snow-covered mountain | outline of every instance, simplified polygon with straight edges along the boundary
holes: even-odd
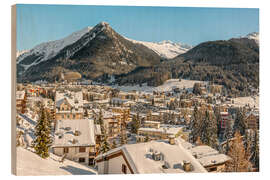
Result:
[[[36,81],[41,79],[44,80],[51,81],[59,76],[59,71],[66,72],[72,71],[73,72],[78,72],[84,75],[85,78],[93,79],[102,78],[104,74],[111,75],[116,75],[129,73],[138,67],[148,67],[160,63],[161,57],[152,50],[141,44],[134,43],[126,39],[116,32],[112,28],[107,22],[102,22],[91,28],[86,28],[78,32],[76,32],[65,38],[60,40],[43,43],[35,47],[34,48],[18,57],[17,64],[17,69],[18,79],[22,81]]]
[[[126,38],[134,43],[142,44],[150,49],[151,49],[155,52],[160,56],[164,58],[170,59],[175,57],[188,51],[188,50],[192,48],[192,46],[185,44],[179,43],[175,43],[171,41],[167,40],[166,40],[159,42],[151,42],[139,41]]]
[[[24,52],[20,53],[20,54],[17,59],[17,63],[20,63],[25,57],[30,56],[39,56],[35,61],[30,63],[31,64],[24,65],[25,69],[28,69],[30,66],[39,64],[39,63],[47,60],[54,56],[61,50],[69,45],[73,44],[75,42],[81,38],[81,37],[92,29],[91,27],[87,27],[83,29],[73,33],[68,36],[64,38],[59,40],[51,41],[39,44],[29,51]]]
[[[252,32],[254,33],[250,33],[245,37],[249,39],[254,39],[258,45],[259,43],[259,33],[257,32]]]
[[[254,41],[258,44],[256,45],[259,45],[259,32],[253,32],[251,33],[250,33],[245,36],[241,36],[238,38],[245,38],[253,40],[256,40]]]
[[[17,51],[16,54],[16,58],[17,58],[24,53],[28,52],[30,50],[20,50],[22,51]]]

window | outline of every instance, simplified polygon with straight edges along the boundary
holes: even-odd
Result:
[[[66,146],[64,149],[64,154],[69,152],[69,150]]]
[[[125,164],[122,164],[122,172],[125,174],[127,174],[127,168]]]
[[[85,158],[79,158],[79,163],[84,163],[85,162]]]
[[[70,117],[70,115],[67,115],[68,120]]]
[[[217,171],[217,167],[213,167],[209,169],[209,172]]]
[[[73,114],[73,119],[75,119],[75,114]]]
[[[86,152],[86,148],[84,147],[79,147],[79,152]]]
[[[64,115],[62,115],[62,119],[64,119]]]
[[[93,166],[94,164],[94,158],[89,158],[89,163],[88,164],[89,166]]]

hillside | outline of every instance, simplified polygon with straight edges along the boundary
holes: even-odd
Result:
[[[146,83],[151,86],[158,86],[162,84],[167,80],[173,78],[180,78],[193,80],[208,81],[223,85],[226,89],[226,93],[233,96],[247,96],[252,94],[251,88],[259,88],[259,46],[254,39],[244,37],[242,38],[233,38],[229,40],[217,41],[212,41],[201,43],[185,53],[178,56],[171,60],[162,62],[159,64],[152,67],[138,68],[133,71],[118,77],[116,81],[120,84],[137,84]]]
[[[127,39],[134,43],[141,44],[151,49],[155,52],[161,57],[165,59],[171,59],[176,57],[177,56],[186,52],[192,48],[193,47],[186,44],[179,43],[175,43],[170,41],[164,41],[155,43],[153,42],[138,41],[130,39]]]
[[[42,79],[49,81],[53,81],[58,78],[60,72],[66,72],[70,71],[79,72],[83,78],[92,79],[100,78],[107,75],[127,73],[133,70],[137,67],[148,67],[160,63],[160,56],[150,49],[141,44],[135,44],[121,36],[110,27],[108,23],[102,22],[92,28],[88,28],[79,33],[73,35],[69,38],[62,40],[64,43],[59,43],[40,45],[31,50],[27,53],[22,54],[18,59],[17,66],[18,71],[17,73],[19,81],[34,81]],[[51,50],[54,46],[56,49]]]

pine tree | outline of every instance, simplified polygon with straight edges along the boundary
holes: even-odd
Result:
[[[140,129],[140,124],[139,113],[137,113],[136,117],[135,114],[132,118],[132,130],[131,128],[132,132],[132,133],[136,133],[137,135],[138,131],[139,127]]]
[[[191,129],[190,138],[191,143],[195,143],[198,137],[201,136],[202,128],[202,115],[200,111],[198,109],[196,105],[194,108],[192,119],[190,123],[190,127],[189,128]]]
[[[201,139],[202,142],[207,145],[214,148],[217,148],[217,128],[216,121],[214,117],[214,116],[209,114],[209,111],[207,111],[206,110],[205,115],[203,122],[203,125]]]
[[[250,163],[246,158],[246,153],[242,139],[241,135],[239,131],[236,131],[235,133],[234,140],[233,140],[229,150],[228,152],[228,156],[232,158],[231,159],[226,165],[226,171],[229,172],[248,172],[250,167]]]
[[[45,158],[49,157],[49,147],[50,147],[52,142],[51,131],[51,125],[50,121],[48,117],[48,113],[46,113],[43,105],[41,105],[40,111],[39,118],[35,127],[35,138],[33,142],[33,146],[35,150],[36,154],[37,154],[43,158]]]
[[[102,136],[104,133],[105,135],[105,130],[103,118],[102,110],[100,108],[99,113],[99,114],[97,122],[100,126]]]
[[[147,135],[145,139],[145,142],[149,142],[150,140],[149,136]]]
[[[251,151],[251,161],[253,165],[256,169],[256,171],[259,171],[259,135],[257,130],[254,131],[254,136],[252,140]]]
[[[106,134],[106,133],[103,135],[102,136],[101,144],[100,151],[101,153],[105,153],[110,150],[110,146],[108,142],[108,138]]]
[[[244,135],[247,128],[245,120],[245,109],[241,108],[237,110],[236,118],[235,120],[234,127],[234,131],[235,133],[238,129],[240,131],[241,135]]]
[[[223,136],[223,140],[224,138],[226,142],[225,151],[225,152],[223,153],[228,154],[230,144],[229,146],[229,141],[232,137],[233,139],[233,132],[230,120],[227,120],[226,122],[226,126]]]
[[[112,143],[111,149],[113,149],[117,147],[116,141],[114,139]]]
[[[155,101],[153,97],[152,102],[152,106],[155,106]]]
[[[86,108],[85,111],[84,115],[87,119],[88,115],[88,110]]]

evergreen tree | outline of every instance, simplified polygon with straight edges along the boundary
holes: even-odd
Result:
[[[150,140],[149,136],[147,135],[145,139],[145,142],[149,142]]]
[[[35,127],[35,138],[33,142],[33,146],[36,154],[37,154],[43,158],[45,158],[49,157],[49,149],[51,145],[52,141],[51,130],[51,125],[48,115],[45,110],[43,104],[42,104],[40,109],[39,118]]]
[[[114,139],[112,143],[111,149],[113,149],[117,147],[116,141]]]
[[[259,135],[257,130],[254,130],[254,136],[252,140],[251,151],[251,161],[253,165],[256,169],[256,171],[259,171]]]
[[[217,128],[216,121],[214,117],[214,116],[209,114],[209,111],[206,111],[205,113],[205,117],[203,121],[203,125],[201,139],[203,143],[211,147],[216,148],[217,148]]]
[[[86,108],[85,111],[84,116],[87,117],[88,117],[88,110]]]
[[[106,133],[103,135],[102,136],[101,144],[100,151],[101,153],[105,153],[110,150],[110,146],[108,142],[108,138],[106,134]]]
[[[140,124],[139,113],[137,113],[136,117],[135,114],[132,118],[132,130],[131,128],[132,132],[132,133],[136,133],[137,135],[138,131],[139,127],[140,129]]]
[[[200,111],[199,111],[197,106],[195,106],[194,109],[192,118],[190,123],[190,127],[189,128],[191,129],[190,138],[191,143],[195,143],[198,137],[201,136],[202,128],[202,115]]]
[[[250,163],[246,158],[246,154],[244,146],[241,135],[239,131],[236,131],[235,133],[234,140],[233,140],[229,150],[228,152],[228,156],[232,158],[231,159],[226,165],[226,171],[229,172],[248,172],[250,167]]]
[[[152,102],[152,106],[155,106],[155,101],[153,97]]]
[[[200,93],[200,85],[201,87],[200,83],[195,83],[193,87],[193,92],[195,95],[199,95]]]
[[[241,135],[244,135],[247,128],[245,120],[245,113],[246,113],[244,108],[241,108],[237,110],[236,117],[234,125],[234,131],[235,133],[238,129],[239,130]]]
[[[101,125],[100,126],[102,136],[104,133],[105,135],[105,130],[103,118],[102,110],[100,108],[99,112],[98,121],[97,119],[97,124]]]
[[[226,127],[223,135],[223,139],[226,140],[225,152],[223,153],[228,154],[229,148],[229,141],[232,137],[233,139],[233,131],[232,129],[231,122],[232,121],[228,120],[226,122]]]

